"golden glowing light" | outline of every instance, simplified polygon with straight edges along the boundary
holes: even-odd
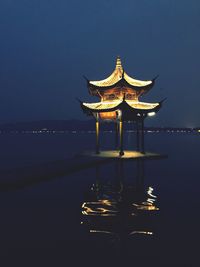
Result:
[[[134,86],[140,87],[149,85],[153,82],[151,81],[145,81],[137,80],[133,78],[132,78],[125,73],[124,74],[124,79],[130,84]]]
[[[160,209],[154,205],[152,204],[154,203],[147,202],[143,202],[140,204],[133,203],[132,205],[136,207],[138,211],[139,210],[154,211],[156,211]]]
[[[101,119],[107,120],[105,119],[109,120],[112,120],[117,118],[116,112],[115,111],[113,112],[103,112],[99,113]]]
[[[115,207],[116,202],[112,202],[108,200],[98,200],[100,201],[92,202],[84,202],[82,206],[82,214],[86,216],[102,216],[106,217],[111,216],[116,216],[116,213],[118,213],[118,209],[117,211]]]
[[[91,109],[98,110],[96,111],[112,109],[116,107],[116,109],[118,105],[122,103],[122,100],[114,100],[112,101],[103,101],[95,103],[83,103],[84,106]],[[159,105],[159,103],[149,103],[141,102],[133,100],[125,100],[128,105],[132,108],[144,110],[149,110],[153,109]],[[149,115],[147,116],[151,116],[155,115],[155,112],[151,112],[147,114]]]
[[[105,79],[98,81],[90,81],[90,84],[101,87],[105,87],[114,85],[115,84],[124,78],[126,82],[133,86],[140,87],[146,86],[152,84],[152,81],[144,81],[135,79],[131,77],[125,72],[124,71],[120,58],[117,58],[115,69],[109,77]]]

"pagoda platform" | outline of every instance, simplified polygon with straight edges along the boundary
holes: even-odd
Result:
[[[78,155],[79,156],[90,157],[100,159],[106,159],[110,160],[115,159],[126,160],[149,159],[157,159],[166,158],[167,156],[167,155],[155,153],[149,152],[142,153],[137,151],[127,150],[124,151],[124,155],[122,156],[119,155],[119,151],[113,150],[105,150],[103,151],[102,151],[98,154],[92,151],[86,151]]]

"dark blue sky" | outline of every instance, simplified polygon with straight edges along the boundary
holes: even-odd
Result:
[[[85,74],[89,79],[102,79],[109,75],[114,68],[116,56],[120,55],[127,73],[139,79],[150,79],[160,73],[157,83],[150,93],[144,97],[144,101],[155,102],[167,96],[167,101],[158,115],[150,120],[148,124],[155,125],[164,125],[195,126],[200,125],[200,30],[200,0],[194,0],[126,0],[122,1],[114,0],[56,0],[0,0],[0,122],[26,121],[42,119],[56,119],[85,118],[74,97],[89,101],[95,101],[88,94],[85,82],[81,75]]]

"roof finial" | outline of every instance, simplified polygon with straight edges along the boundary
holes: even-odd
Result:
[[[121,60],[119,55],[118,57],[117,55],[116,68],[123,69],[122,66]]]

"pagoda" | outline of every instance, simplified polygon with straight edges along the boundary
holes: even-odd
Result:
[[[144,153],[144,119],[148,116],[153,116],[158,112],[162,105],[163,100],[157,103],[151,103],[141,102],[139,99],[153,87],[158,76],[151,80],[143,81],[130,77],[125,71],[121,63],[121,59],[117,57],[115,69],[110,76],[105,79],[98,81],[90,81],[85,77],[90,95],[99,98],[100,102],[90,103],[80,102],[83,112],[89,116],[93,116],[96,121],[96,153],[100,154],[99,143],[99,123],[105,121],[112,121],[116,123],[116,148],[119,149],[119,155],[124,156],[123,139],[123,126],[124,122],[133,122],[136,124],[137,142],[137,151]],[[119,146],[118,143],[118,138],[119,140]]]

